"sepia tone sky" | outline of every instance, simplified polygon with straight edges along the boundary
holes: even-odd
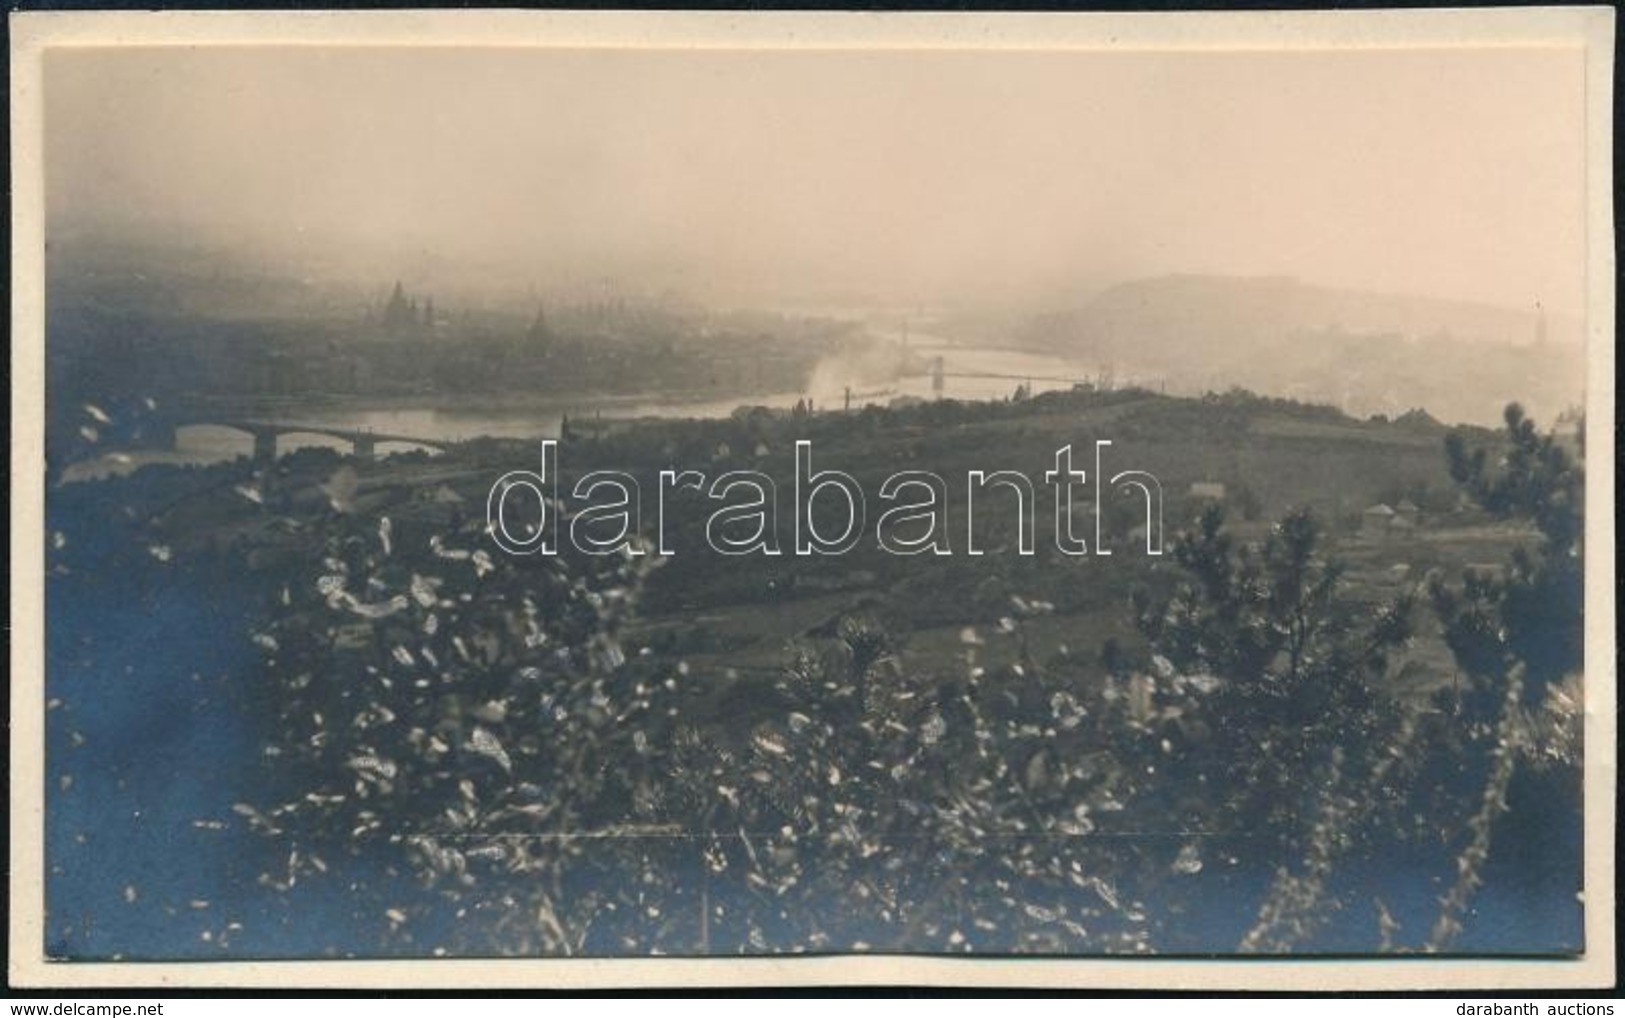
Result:
[[[632,284],[676,284],[698,295],[810,296],[836,290],[896,301],[1050,299],[1137,277],[1175,272],[1294,275],[1312,282],[1573,311],[1584,308],[1583,69],[1581,50],[1512,48],[1215,53],[786,52],[214,47],[203,49],[94,49],[50,54],[45,77],[48,229],[162,236],[238,246],[281,260],[320,256],[380,279],[432,257],[519,283],[602,276]]]

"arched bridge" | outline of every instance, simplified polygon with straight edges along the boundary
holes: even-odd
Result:
[[[259,461],[274,460],[278,455],[278,438],[293,434],[319,435],[349,443],[356,458],[375,459],[379,443],[403,443],[441,450],[449,444],[442,440],[339,426],[291,421],[272,421],[205,417],[172,420],[159,427],[147,429],[148,444],[174,449],[178,428],[190,426],[209,426],[226,428],[247,433],[253,438],[253,457]]]

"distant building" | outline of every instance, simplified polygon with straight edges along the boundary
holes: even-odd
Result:
[[[412,312],[402,284],[397,281],[382,314],[382,324],[387,329],[396,330],[412,324]]]
[[[1394,418],[1393,424],[1415,429],[1429,429],[1442,427],[1439,421],[1424,409],[1418,408],[1413,408]]]
[[[397,281],[392,292],[381,313],[380,322],[385,331],[397,336],[402,335],[427,332],[433,329],[435,322],[434,302],[432,296],[425,299],[421,312],[416,298],[406,292],[401,282]]]
[[[567,419],[561,423],[561,439],[587,439],[599,441],[614,435],[623,434],[635,428],[638,422],[631,418],[605,418],[600,414],[590,418],[572,421]]]
[[[544,355],[551,352],[554,339],[553,332],[547,318],[544,306],[538,306],[535,317],[526,334],[526,339],[530,352]]]
[[[1191,498],[1223,502],[1226,497],[1226,488],[1223,483],[1207,481],[1199,481],[1191,484],[1189,492]]]
[[[1414,503],[1408,499],[1404,499],[1395,506],[1396,522],[1400,522],[1408,526],[1416,526],[1420,521],[1420,508]]]
[[[432,488],[426,488],[418,490],[415,496],[419,502],[438,504],[461,504],[466,500],[446,484],[441,484]]]
[[[1380,503],[1369,507],[1362,512],[1361,521],[1361,533],[1370,536],[1384,536],[1389,532],[1392,522],[1396,516],[1395,510],[1385,504]]]
[[[404,514],[418,520],[443,525],[460,523],[466,515],[466,500],[448,485],[442,484],[437,486],[421,488],[414,492],[412,503],[401,510]]]

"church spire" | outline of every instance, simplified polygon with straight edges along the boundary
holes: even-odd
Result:
[[[545,306],[539,305],[534,319],[527,333],[527,339],[532,348],[545,348],[551,343],[552,335],[545,311]]]
[[[389,328],[399,328],[409,323],[411,315],[411,311],[401,282],[397,280],[383,313],[383,324]]]

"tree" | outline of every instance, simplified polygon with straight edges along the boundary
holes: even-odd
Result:
[[[1339,597],[1342,566],[1321,556],[1321,524],[1305,509],[1288,513],[1261,546],[1238,546],[1223,528],[1224,510],[1214,505],[1205,510],[1196,527],[1175,540],[1172,557],[1187,575],[1164,602],[1137,594],[1137,627],[1176,674],[1213,677],[1219,690],[1205,702],[1214,716],[1213,737],[1203,771],[1206,781],[1223,788],[1237,817],[1280,824],[1283,832],[1293,831],[1304,776],[1327,764],[1333,747],[1366,747],[1394,722],[1395,705],[1380,679],[1386,674],[1392,653],[1411,637],[1412,599],[1404,595],[1369,618]]]
[[[449,950],[578,954],[599,911],[644,908],[642,888],[624,878],[648,849],[634,829],[653,818],[654,749],[664,732],[662,706],[674,699],[673,686],[621,649],[620,629],[639,594],[651,557],[498,558],[481,549],[476,524],[446,535],[337,512],[311,527],[320,549],[303,583],[289,584],[270,624],[254,637],[264,654],[266,694],[274,706],[266,754],[276,762],[273,801],[241,804],[238,811],[258,828],[292,842],[287,870],[261,879],[282,886],[326,871],[322,856],[383,852],[435,892],[431,898],[470,915],[458,924]],[[384,909],[397,942],[417,943],[416,926],[432,927],[429,904]]]
[[[1503,577],[1469,572],[1457,589],[1436,578],[1431,585],[1432,598],[1457,661],[1493,706],[1516,664],[1525,666],[1523,703],[1538,704],[1553,684],[1580,670],[1583,652],[1584,470],[1552,434],[1542,435],[1515,402],[1505,409],[1505,445],[1493,469],[1486,447],[1469,448],[1461,432],[1446,437],[1446,453],[1452,478],[1474,502],[1499,519],[1532,523],[1540,537],[1534,549],[1515,549]]]
[[[1393,766],[1414,732],[1409,712],[1389,678],[1391,658],[1412,636],[1413,599],[1408,593],[1372,611],[1341,596],[1342,566],[1322,556],[1323,530],[1307,509],[1290,511],[1261,546],[1237,545],[1223,528],[1224,510],[1214,505],[1173,544],[1174,560],[1187,574],[1165,601],[1137,595],[1137,621],[1168,681],[1213,689],[1208,695],[1190,697],[1182,713],[1185,731],[1196,734],[1179,757],[1166,763],[1164,784],[1202,797],[1196,806],[1207,829],[1223,833],[1250,832],[1276,874],[1242,950],[1286,951],[1313,932],[1325,910],[1322,901],[1334,862],[1374,827],[1389,800]]]
[[[1446,455],[1452,478],[1475,503],[1499,519],[1532,523],[1538,536],[1533,548],[1515,548],[1502,576],[1468,570],[1457,588],[1436,575],[1429,587],[1449,647],[1470,685],[1457,704],[1460,753],[1474,757],[1482,774],[1478,805],[1465,824],[1467,835],[1457,857],[1457,879],[1445,897],[1426,947],[1443,950],[1462,929],[1461,918],[1482,880],[1494,832],[1504,813],[1520,818],[1528,840],[1551,847],[1550,832],[1572,825],[1579,813],[1581,692],[1584,640],[1584,478],[1582,466],[1552,434],[1541,435],[1518,403],[1507,406],[1502,449],[1493,468],[1486,447],[1470,448],[1459,431],[1446,437]],[[1578,859],[1547,856],[1536,861],[1541,868],[1571,869],[1578,885]]]

